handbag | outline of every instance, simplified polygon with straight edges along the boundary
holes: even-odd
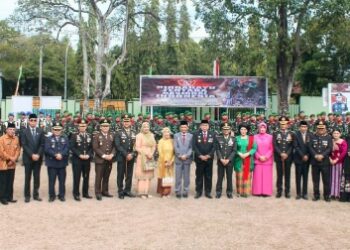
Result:
[[[172,186],[174,182],[174,179],[171,175],[170,177],[170,172],[168,168],[166,168],[167,176],[163,177],[162,180],[161,186],[164,187],[170,187]]]
[[[156,167],[156,162],[153,158],[152,160],[146,160],[143,167],[143,170],[146,171],[154,170]]]
[[[163,177],[162,180],[162,187],[170,187],[172,186],[174,182],[174,178],[169,176],[165,177]]]

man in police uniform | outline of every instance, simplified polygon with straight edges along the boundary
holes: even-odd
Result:
[[[90,168],[91,160],[93,156],[92,145],[92,135],[86,132],[87,128],[87,122],[82,119],[78,126],[79,132],[72,135],[70,141],[70,148],[72,152],[72,157],[73,179],[73,196],[76,201],[80,201],[80,195],[79,188],[80,184],[81,176],[83,177],[83,184],[82,193],[84,198],[90,199],[92,198],[89,194],[89,182]]]
[[[109,120],[105,119],[100,121],[100,131],[93,136],[93,141],[92,145],[95,153],[95,170],[96,174],[95,181],[95,192],[97,200],[102,200],[102,196],[107,197],[114,197],[108,192],[109,180],[110,174],[112,169],[113,159],[116,153],[113,134],[109,131],[110,129],[110,125]]]
[[[228,123],[221,124],[222,134],[217,136],[216,139],[217,147],[216,145],[217,163],[217,173],[218,177],[216,187],[216,198],[220,198],[222,193],[222,182],[226,171],[227,186],[226,193],[228,198],[231,199],[233,198],[232,191],[233,193],[232,173],[233,175],[233,166],[232,162],[237,150],[237,146],[235,142],[235,138],[231,134],[231,128]]]
[[[346,100],[344,103],[343,98],[343,97],[342,93],[338,93],[334,96],[336,97],[336,101],[332,106],[332,110],[334,113],[338,113],[342,114],[346,112],[347,110],[348,112],[348,108],[346,102]]]
[[[203,180],[204,184],[205,195],[207,198],[212,199],[211,193],[212,185],[212,177],[213,161],[215,150],[215,133],[209,130],[209,124],[208,120],[202,120],[200,126],[200,130],[194,133],[193,138],[193,149],[195,157],[196,169],[196,193],[195,198],[197,199],[202,196],[203,188]]]
[[[311,157],[312,172],[312,176],[314,192],[314,196],[313,201],[316,201],[320,199],[320,189],[319,191],[320,174],[322,177],[324,197],[325,201],[329,202],[330,200],[329,193],[330,195],[330,162],[329,157],[332,151],[332,147],[333,145],[331,136],[327,134],[327,130],[325,122],[321,121],[316,122],[316,132],[311,138],[309,145],[309,149]]]
[[[277,181],[276,185],[277,187],[277,191],[276,198],[281,198],[283,189],[282,187],[283,177],[284,175],[285,197],[290,199],[290,174],[292,161],[293,145],[293,133],[287,129],[288,125],[288,118],[284,116],[280,116],[279,121],[280,129],[273,134],[274,158],[276,163],[277,173]]]
[[[117,176],[118,196],[120,199],[124,199],[124,196],[135,197],[135,195],[131,192],[133,171],[134,162],[136,157],[136,151],[134,147],[135,146],[136,134],[131,128],[131,122],[130,117],[126,114],[123,118],[123,126],[120,131],[116,134],[115,141],[115,145],[117,149]],[[125,188],[124,185],[124,175],[125,177]]]
[[[47,137],[45,141],[44,151],[45,153],[45,162],[47,166],[49,179],[49,202],[53,202],[56,198],[55,189],[55,185],[56,177],[58,177],[59,183],[59,193],[58,197],[63,203],[65,200],[65,190],[66,172],[66,168],[68,164],[69,148],[69,143],[68,139],[62,132],[63,127],[60,122],[56,122],[53,127],[52,131],[52,135]]]

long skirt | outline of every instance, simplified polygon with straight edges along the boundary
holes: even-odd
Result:
[[[242,196],[246,196],[250,195],[251,191],[251,174],[249,171],[248,177],[245,181],[243,178],[243,171],[239,172],[236,172],[236,186],[237,194]]]
[[[252,181],[252,194],[255,195],[266,195],[271,196],[273,192],[273,167],[271,163],[271,165],[261,164],[256,164],[254,169]]]
[[[329,195],[339,198],[340,196],[340,186],[342,173],[343,165],[342,163],[337,163],[336,165],[332,165],[331,168],[331,182],[330,180],[331,186],[331,194]]]

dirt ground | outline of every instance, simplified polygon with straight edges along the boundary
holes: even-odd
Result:
[[[203,198],[194,200],[194,165],[192,166],[191,195],[188,199],[177,199],[173,196],[168,199],[161,199],[155,193],[157,180],[153,179],[152,199],[144,200],[139,198],[119,200],[118,198],[104,198],[101,202],[94,199],[77,202],[72,199],[72,183],[71,166],[68,166],[66,203],[57,200],[53,203],[48,202],[47,172],[45,166],[42,166],[40,194],[43,202],[32,201],[25,204],[23,195],[24,169],[19,165],[16,170],[15,187],[15,197],[19,202],[6,206],[0,205],[0,226],[1,230],[0,249],[148,249],[350,249],[350,203],[334,202],[295,200],[294,167],[292,178],[292,199],[263,198],[257,197],[227,199],[224,195],[220,200]],[[110,193],[116,194],[116,163],[110,179]],[[91,169],[90,194],[93,194],[94,167]],[[309,195],[310,199],[312,184],[309,176]],[[216,174],[214,174],[213,188],[216,182]]]

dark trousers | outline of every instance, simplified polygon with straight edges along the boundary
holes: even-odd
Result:
[[[11,170],[6,170],[0,171],[0,200],[4,200],[9,201],[13,199],[13,186],[15,174],[15,169],[9,169]]]
[[[302,195],[307,195],[308,183],[309,164],[309,162],[304,162],[306,163],[296,164],[295,163],[296,171],[296,189],[297,195],[301,196]]]
[[[31,162],[25,164],[25,178],[24,191],[24,195],[26,198],[30,198],[31,194],[30,187],[32,174],[33,176],[33,196],[34,198],[38,198],[39,197],[40,177],[41,166],[42,162],[40,161],[29,161]]]
[[[108,194],[108,191],[109,179],[112,168],[112,162],[106,162],[102,164],[95,164],[95,170],[96,174],[95,181],[95,194],[97,195],[104,194]]]
[[[131,190],[132,182],[133,170],[134,160],[128,161],[127,162],[125,158],[123,158],[123,160],[118,161],[117,166],[117,179],[118,193],[130,192]],[[125,175],[125,188],[123,188],[124,177]]]
[[[229,194],[229,193],[232,194],[233,190],[233,183],[232,179],[233,171],[233,167],[231,163],[231,161],[228,165],[224,166],[223,165],[220,160],[219,162],[218,160],[217,167],[217,175],[218,177],[216,187],[216,193],[222,193],[222,185],[223,179],[226,173],[227,184],[226,193]]]
[[[288,159],[287,158],[284,162],[284,163],[280,160],[278,160],[276,161],[277,179],[276,185],[278,194],[283,192],[282,184],[283,182],[283,177],[284,175],[284,180],[285,194],[289,194],[290,192],[290,180],[291,166],[292,160]]]
[[[320,180],[320,176],[321,174],[323,185],[323,190],[324,198],[328,198],[330,194],[330,166],[328,165],[312,165],[312,179],[313,183],[314,195],[315,198],[319,198],[320,196],[320,191],[319,186]]]
[[[90,160],[73,159],[72,163],[73,177],[73,195],[76,196],[80,196],[80,191],[79,193],[80,186],[80,182],[82,176],[83,178],[82,192],[83,196],[84,196],[88,195],[89,185],[90,165]]]
[[[196,162],[196,173],[195,171],[196,176],[195,180],[196,184],[196,192],[200,194],[202,194],[203,190],[203,180],[204,182],[204,187],[206,195],[211,193],[212,185],[212,178],[213,164],[213,160],[204,161],[197,159]]]
[[[65,190],[66,172],[66,168],[56,168],[48,166],[47,169],[48,169],[49,185],[49,197],[55,198],[56,197],[55,188],[56,177],[58,178],[59,184],[59,197],[61,198],[65,197]]]

